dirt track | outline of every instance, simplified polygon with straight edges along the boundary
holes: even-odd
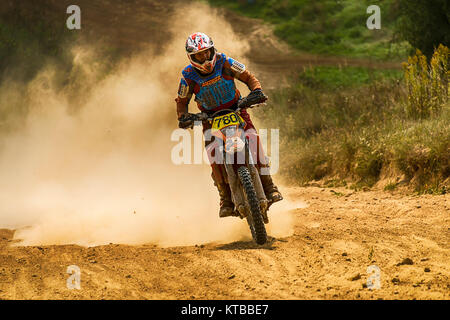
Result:
[[[152,245],[131,246],[114,244],[88,248],[72,245],[14,247],[13,230],[0,229],[0,299],[381,299],[450,299],[450,214],[449,195],[416,197],[379,191],[355,192],[345,189],[323,189],[319,187],[291,189],[285,196],[296,201],[301,200],[308,204],[308,208],[299,208],[291,212],[295,220],[294,233],[291,237],[272,239],[270,243],[260,248],[250,242],[240,242],[169,248],[162,248]],[[296,57],[284,56],[282,62],[261,75],[262,80],[278,70],[318,63],[334,64],[345,63],[355,64],[368,63],[354,60],[348,61],[342,58],[321,58],[305,55]],[[159,14],[142,11],[141,19],[130,19],[130,23],[124,23],[132,32],[153,16],[165,22],[164,12],[171,12],[164,6],[156,5],[148,10]],[[110,20],[111,6],[99,6],[94,9],[102,14],[103,20],[85,9],[86,24],[92,23],[92,29],[101,31],[102,23]],[[68,265],[78,265],[81,270],[81,290],[69,290],[66,286]],[[251,20],[233,16],[238,27],[252,32],[251,41],[264,36],[265,28],[257,28]],[[146,41],[144,33],[131,38],[125,29],[111,29],[118,42],[130,45]],[[380,289],[370,290],[364,287],[368,279],[367,268],[371,264],[380,268]],[[253,65],[264,64],[273,61],[272,57],[253,54]],[[126,19],[127,10],[121,10],[125,15],[119,19]],[[143,1],[135,1],[136,6]]]
[[[202,246],[159,248],[153,245],[131,246],[112,244],[105,246],[86,248],[73,245],[32,247],[11,247],[13,231],[0,230],[0,298],[5,299],[450,299],[450,218],[449,195],[433,196],[416,196],[392,195],[383,191],[355,192],[345,189],[324,189],[317,187],[291,189],[288,198],[305,201],[309,206],[291,211],[295,218],[294,236],[272,239],[271,243],[259,248],[251,242],[237,242],[221,245],[212,243]],[[74,264],[81,268],[81,290],[66,289],[67,267]],[[364,288],[368,278],[367,269],[371,264],[380,267],[380,290]],[[400,264],[407,258],[411,259],[413,264]]]

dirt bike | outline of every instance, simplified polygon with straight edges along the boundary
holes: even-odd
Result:
[[[250,151],[249,143],[245,136],[244,130],[245,122],[239,114],[239,111],[247,108],[251,108],[261,104],[268,99],[261,91],[253,91],[246,97],[239,100],[236,109],[226,109],[218,111],[210,115],[204,112],[195,114],[187,114],[183,121],[186,125],[185,128],[193,128],[194,125],[198,125],[205,121],[211,122],[211,133],[219,139],[222,143],[218,150],[222,160],[221,170],[226,182],[229,184],[234,205],[234,210],[233,215],[246,220],[248,224],[253,238],[257,244],[261,245],[267,242],[267,235],[265,226],[268,222],[267,212],[271,204],[266,197],[255,162]]]

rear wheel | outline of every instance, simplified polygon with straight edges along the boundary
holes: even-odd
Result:
[[[243,166],[238,169],[238,175],[243,187],[245,195],[249,205],[250,210],[250,214],[247,219],[253,239],[255,240],[257,244],[261,245],[267,242],[267,235],[260,207],[259,202],[251,177],[250,173],[247,167]]]

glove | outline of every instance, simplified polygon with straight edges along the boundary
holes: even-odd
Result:
[[[263,103],[268,100],[268,97],[263,93],[262,89],[259,89],[259,88],[252,91],[251,92],[248,97],[252,100],[255,101],[257,101],[259,103]]]
[[[186,114],[182,114],[178,120],[179,122],[178,124],[179,128],[186,129],[192,127],[193,123],[194,122],[190,119],[189,114],[185,113]]]

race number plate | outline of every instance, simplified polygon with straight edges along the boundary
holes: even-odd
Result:
[[[229,113],[224,115],[220,116],[214,118],[212,125],[212,131],[219,130],[232,125],[238,125],[241,123],[239,122],[245,123],[245,121],[240,116],[235,113]]]

